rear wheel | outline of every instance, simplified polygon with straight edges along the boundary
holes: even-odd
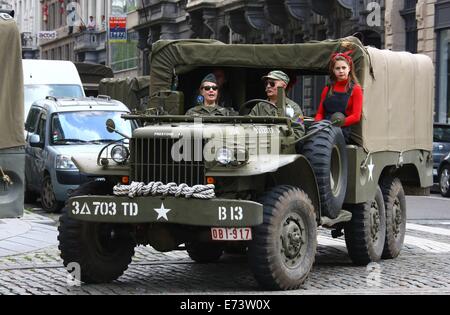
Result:
[[[352,218],[350,222],[346,223],[344,228],[346,245],[350,257],[353,262],[358,265],[366,265],[372,262],[379,261],[382,257],[386,234],[386,217],[383,196],[380,188],[378,186],[375,198],[364,203],[356,205],[352,207]]]
[[[187,245],[187,251],[191,259],[199,263],[210,263],[218,261],[221,257],[223,253],[223,249],[221,244],[217,244],[209,242],[193,242],[188,244]]]
[[[317,243],[317,224],[313,205],[307,195],[299,189],[291,186],[278,186],[269,191],[260,201],[264,206],[264,223],[253,229],[253,239],[249,245],[249,263],[257,281],[263,289],[272,290],[280,290],[297,289],[303,284],[310,272],[315,258]]]
[[[401,182],[398,178],[385,177],[382,181],[381,186],[385,205],[386,217],[386,236],[382,258],[387,259],[392,259],[398,256],[403,246],[406,229],[406,205],[405,194]]]
[[[450,166],[448,165],[446,165],[442,167],[442,168],[439,175],[439,185],[440,191],[442,196],[446,197],[450,197]]]
[[[337,217],[342,207],[346,194],[348,166],[346,151],[346,143],[341,128],[335,127],[330,127],[322,130],[307,140],[305,142],[302,148],[302,152],[310,162],[316,176],[319,190],[321,205],[321,210],[323,215],[333,219]],[[329,125],[329,121],[322,121],[312,125],[309,129],[308,133],[316,132],[319,129]]]

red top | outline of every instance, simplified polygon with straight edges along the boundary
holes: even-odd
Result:
[[[356,124],[360,121],[362,115],[363,93],[361,86],[357,84],[353,87],[353,91],[348,103],[345,114],[346,116],[345,123],[343,127],[347,127]],[[321,100],[319,108],[317,113],[315,117],[315,121],[319,121],[324,119],[325,115],[325,111],[323,105],[328,93],[329,88],[330,87],[326,86],[323,91],[321,95]],[[349,81],[341,81],[334,84],[333,91],[340,93],[346,93],[346,86]]]

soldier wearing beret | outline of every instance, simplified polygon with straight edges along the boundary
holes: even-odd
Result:
[[[219,87],[217,83],[217,80],[214,74],[210,73],[201,81],[199,93],[199,97],[202,103],[202,104],[190,109],[186,113],[186,115],[191,116],[231,116],[235,113],[226,108],[222,107],[218,105],[218,101]]]

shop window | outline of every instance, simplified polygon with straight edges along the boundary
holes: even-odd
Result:
[[[417,53],[418,39],[417,23],[416,16],[416,10],[417,0],[405,0],[404,5],[404,9],[400,13],[405,21],[405,35],[406,39],[405,50],[413,53]]]

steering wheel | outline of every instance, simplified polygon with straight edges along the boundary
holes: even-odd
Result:
[[[253,99],[251,100],[250,100],[246,102],[242,105],[242,107],[249,108],[253,108],[253,106],[251,107],[248,105],[255,103],[259,103],[261,102],[266,103],[273,106],[274,105],[270,102],[266,100],[262,99]]]

